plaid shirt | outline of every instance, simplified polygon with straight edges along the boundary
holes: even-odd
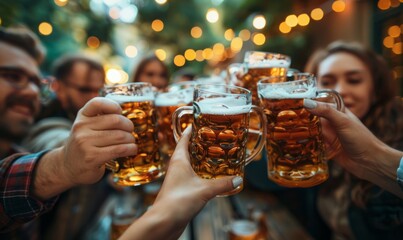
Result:
[[[53,207],[58,197],[55,197],[45,201],[39,201],[30,195],[33,182],[34,173],[36,165],[45,152],[45,151],[33,154],[19,153],[11,156],[0,161],[0,232],[6,232],[16,228],[20,225],[29,221],[35,218],[49,210]]]

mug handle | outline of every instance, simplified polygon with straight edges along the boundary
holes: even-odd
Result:
[[[259,117],[260,123],[260,129],[258,130],[250,129],[249,127],[248,132],[251,133],[258,134],[259,136],[258,140],[257,140],[256,144],[250,154],[251,155],[247,157],[245,161],[245,165],[249,164],[262,150],[265,144],[266,137],[267,133],[267,120],[262,108],[252,105],[251,110],[252,111],[256,113]]]
[[[180,118],[184,115],[189,114],[193,114],[193,107],[191,106],[183,106],[181,107],[180,107],[173,113],[172,118],[173,132],[176,143],[178,143],[183,133],[182,131]]]
[[[105,168],[115,173],[119,170],[118,163],[114,160],[108,160],[105,164]]]
[[[327,102],[329,102],[325,99],[331,98],[333,99],[333,103],[335,103],[335,107],[338,111],[345,112],[345,107],[342,98],[337,91],[329,89],[322,89],[317,91],[317,93],[316,100],[320,101],[322,100],[318,100],[318,99],[322,98],[324,99],[322,101]],[[328,143],[325,143],[326,154],[325,155],[327,160],[331,159],[332,158],[339,153],[340,149],[341,149],[341,145],[339,141],[337,136],[335,136],[334,140]]]
[[[238,73],[242,74],[242,75],[246,73],[245,66],[243,63],[231,63],[227,68],[227,78],[226,80],[228,85],[237,85],[235,86],[241,85],[241,82],[236,75]]]

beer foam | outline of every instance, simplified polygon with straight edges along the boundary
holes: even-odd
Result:
[[[247,104],[246,99],[238,98],[207,98],[209,99],[205,99],[193,104],[197,104],[200,109],[201,113],[219,115],[233,115],[238,114],[245,113],[249,112],[251,108],[251,104]]]
[[[141,102],[150,101],[154,101],[154,100],[153,96],[134,96],[120,95],[112,94],[108,94],[104,97],[113,100],[119,103],[132,102]]]
[[[187,104],[193,101],[193,93],[192,89],[186,89],[178,91],[158,94],[155,101],[155,105],[158,106],[175,106],[179,104]]]
[[[259,61],[251,63],[248,64],[249,68],[289,68],[290,64],[290,61],[285,60],[281,60],[275,59],[277,60],[271,59],[267,59],[265,60]]]
[[[291,86],[287,87],[277,87],[267,88],[263,90],[259,90],[259,95],[261,95],[266,99],[287,99],[306,98],[315,98],[316,96],[316,91],[317,91],[316,87],[306,88],[296,88]]]

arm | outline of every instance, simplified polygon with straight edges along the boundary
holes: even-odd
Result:
[[[308,110],[317,115],[326,119],[328,122],[323,121],[323,132],[334,132],[337,136],[342,146],[342,150],[334,159],[345,169],[359,178],[369,181],[394,194],[403,199],[403,191],[398,184],[397,179],[397,171],[401,157],[403,156],[403,152],[399,151],[388,146],[378,139],[350,112],[346,108],[346,113],[339,112],[333,108],[328,104],[305,99],[303,104]]]
[[[191,128],[188,127],[178,144],[172,157],[161,189],[153,206],[142,216],[131,225],[126,232],[122,235],[121,239],[178,239],[184,230],[189,221],[200,211],[209,200],[221,193],[229,191],[239,186],[242,182],[242,177],[227,177],[213,180],[203,179],[196,175],[189,163],[188,144],[190,136]]]

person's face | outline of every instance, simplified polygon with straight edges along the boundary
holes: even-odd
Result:
[[[168,80],[164,69],[160,62],[156,61],[150,61],[145,67],[143,71],[140,75],[139,78],[139,82],[147,82],[152,84],[152,85],[160,90],[166,88],[168,84]]]
[[[64,82],[61,82],[61,86],[57,93],[62,104],[65,110],[71,114],[75,116],[82,107],[90,100],[95,97],[99,96],[99,90],[103,87],[104,83],[103,72],[93,69],[87,64],[83,62],[76,62],[73,66],[71,72],[67,77]]]
[[[34,121],[34,117],[38,114],[40,106],[39,89],[40,80],[39,75],[39,70],[37,64],[33,58],[20,49],[8,44],[0,42],[0,137],[12,140],[17,140],[25,135]]]
[[[318,84],[320,88],[335,89],[341,95],[347,108],[361,120],[368,112],[374,98],[373,80],[369,70],[365,64],[360,59],[349,53],[340,52],[330,55],[319,64],[318,73]]]

